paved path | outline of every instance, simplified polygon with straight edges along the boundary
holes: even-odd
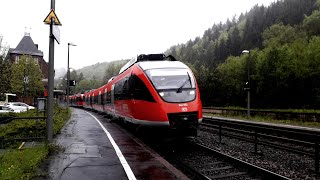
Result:
[[[67,123],[59,136],[55,139],[55,143],[59,145],[65,149],[51,161],[49,167],[49,175],[51,179],[64,179],[68,180],[73,179],[80,180],[95,179],[93,180],[106,179],[111,179],[115,180],[122,179],[188,179],[183,174],[172,166],[151,150],[146,147],[140,142],[132,137],[127,133],[113,124],[108,120],[97,116],[80,109],[73,109],[71,118]]]

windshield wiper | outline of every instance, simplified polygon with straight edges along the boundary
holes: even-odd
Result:
[[[191,81],[188,71],[187,73],[188,77],[177,90],[176,93],[181,93],[182,92],[182,88],[185,86],[188,81],[190,81],[190,85],[191,85]]]

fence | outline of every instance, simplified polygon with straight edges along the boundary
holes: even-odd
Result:
[[[36,133],[30,133],[33,134],[41,134],[41,132],[40,131],[43,130],[39,125],[39,120],[44,120],[47,118],[43,116],[44,117],[11,117],[4,119],[5,118],[0,119],[0,125],[3,125],[15,120],[35,120],[35,130],[39,131],[40,132]],[[1,149],[5,147],[6,145],[11,143],[13,142],[22,141],[39,140],[41,139],[42,140],[47,138],[44,136],[32,136],[34,137],[28,136],[18,137],[6,139],[6,138],[7,137],[3,136],[1,137],[0,138],[0,147]]]
[[[297,112],[283,111],[263,110],[250,110],[251,117],[252,116],[267,116],[277,120],[290,120],[294,119],[303,121],[308,122],[320,122],[320,113],[307,112],[301,113]],[[237,115],[246,116],[247,114],[247,110],[245,109],[232,109],[218,108],[214,108],[204,107],[202,112],[209,113],[219,114],[228,115]]]
[[[253,142],[254,146],[254,152],[258,154],[258,145],[264,145],[269,146],[275,148],[283,149],[294,152],[310,156],[314,158],[315,166],[315,171],[319,173],[319,152],[320,134],[320,130],[316,129],[300,127],[287,126],[281,125],[277,125],[265,123],[251,122],[239,120],[223,118],[213,117],[204,117],[202,126],[207,124],[205,123],[209,123],[211,128],[218,129],[219,140],[220,144],[222,140],[222,135],[226,135],[227,132],[235,133],[244,135],[246,136],[233,135],[234,138],[238,138],[242,140]],[[314,150],[312,151],[306,151],[297,149],[298,146],[308,147]],[[297,145],[295,146],[287,146],[281,143],[283,142]],[[280,143],[275,143],[275,141],[281,142]],[[247,136],[252,138],[245,137]]]

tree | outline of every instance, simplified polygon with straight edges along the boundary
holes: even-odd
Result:
[[[110,62],[106,70],[105,69],[105,73],[103,79],[103,84],[106,84],[110,78],[112,78],[114,76],[118,75],[121,68],[126,63],[115,64],[117,63],[111,62]]]
[[[279,24],[275,24],[268,28],[262,33],[263,41],[263,45],[266,46],[281,46],[288,43],[291,43],[300,37],[300,36],[296,29],[292,27],[289,25],[286,26],[281,23]]]
[[[40,68],[37,63],[39,62],[30,56],[25,55],[20,57],[18,63],[16,63],[12,64],[12,77],[10,81],[11,89],[12,87],[12,92],[18,94],[18,95],[31,96],[37,96],[38,93],[43,91],[45,89],[41,80],[42,78],[42,74]]]
[[[236,25],[230,33],[229,31],[228,38],[226,44],[227,44],[227,48],[229,51],[229,53],[227,54],[235,56],[240,54],[241,50],[240,51],[241,43],[241,38],[239,32],[239,30]]]
[[[5,57],[8,49],[9,49],[9,46],[5,45],[2,44],[3,36],[0,35],[0,96],[2,93],[9,92],[10,92],[10,80],[9,82],[11,75],[10,64],[8,60],[4,59],[7,57]]]
[[[0,56],[0,94],[8,92],[11,92],[10,82],[11,76],[11,65],[8,60],[2,60]]]
[[[311,36],[316,35],[320,35],[320,12],[319,10],[315,10],[310,16],[305,16],[305,18],[303,22],[303,26],[306,31],[307,31],[309,39],[310,37]]]

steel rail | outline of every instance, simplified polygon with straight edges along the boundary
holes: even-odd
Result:
[[[307,140],[310,138],[315,138],[320,139],[320,129],[314,129],[305,127],[291,126],[278,124],[264,123],[255,122],[242,120],[233,119],[217,117],[206,117],[206,115],[203,119],[204,122],[209,120],[222,125],[233,126],[237,127],[242,127],[256,130],[260,130],[262,132],[284,133],[287,133],[292,136],[293,135],[299,136],[301,138],[305,140]]]
[[[267,138],[275,140],[285,141],[289,143],[294,143],[303,145],[308,146],[313,146],[314,144],[312,142],[308,141],[304,141],[293,139],[283,137],[273,136],[275,135],[270,135],[259,133],[259,137]],[[230,131],[231,132],[243,134],[250,135],[254,135],[254,132],[251,131],[241,130],[234,128],[224,127],[224,130]],[[201,126],[205,126],[210,128],[214,128],[218,129],[219,127],[220,126],[211,123],[203,122],[202,121]]]
[[[270,142],[265,141],[267,142],[259,141],[255,142],[255,140],[245,137],[234,135],[226,133],[222,134],[227,137],[231,137],[232,138],[241,140],[252,143],[257,143],[259,145],[263,145],[274,148],[284,150],[295,153],[305,155],[309,155],[307,156],[312,157],[314,156],[314,152],[301,150],[296,149],[292,149],[292,147],[291,146],[287,146]],[[212,132],[212,130],[207,130],[200,127],[200,131],[201,130],[209,132]]]
[[[175,165],[179,167],[179,169],[183,169],[183,170],[188,172],[188,173],[193,175],[194,176],[196,177],[191,179],[207,180],[211,180],[211,178],[209,178],[209,177],[205,175],[193,168],[180,161],[175,159],[171,159]]]
[[[235,128],[239,128],[236,133],[240,133],[248,135],[249,134],[255,136],[253,141],[255,146],[255,152],[257,153],[257,149],[258,144],[267,145],[292,151],[296,153],[304,154],[314,157],[315,167],[315,171],[319,173],[319,150],[320,134],[320,130],[316,129],[300,127],[292,126],[279,125],[267,123],[250,122],[241,120],[230,119],[226,118],[214,117],[206,117],[203,119],[203,123],[208,122],[216,124],[218,130],[219,138],[219,142],[223,141],[222,140],[222,130],[227,132],[230,128],[234,131]],[[259,141],[258,138],[275,138],[279,141],[283,140],[289,143],[295,144],[296,143],[300,144],[304,144],[304,146],[312,146],[314,149],[314,153],[305,151],[295,150],[291,147],[286,147],[281,145],[268,143]],[[245,131],[241,129],[247,129]],[[248,133],[248,130],[252,132]]]
[[[211,153],[214,153],[219,155],[220,156],[221,156],[229,161],[234,162],[240,164],[242,165],[240,166],[245,166],[246,169],[249,169],[254,171],[257,172],[262,175],[263,173],[263,178],[268,179],[283,179],[287,180],[291,179],[284,176],[280,175],[265,169],[249,163],[231,156],[218,151],[203,145],[198,143],[194,143],[194,145],[207,151]]]

